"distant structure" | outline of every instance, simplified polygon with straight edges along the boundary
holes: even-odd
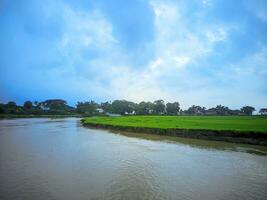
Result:
[[[267,115],[267,108],[261,108],[259,111],[260,114],[263,115]]]
[[[113,117],[117,117],[122,116],[120,114],[116,114],[107,112],[108,113],[104,113],[108,116]]]
[[[98,108],[95,110],[99,113],[104,113],[104,110],[102,108]]]

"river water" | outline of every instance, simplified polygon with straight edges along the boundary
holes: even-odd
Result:
[[[108,131],[85,128],[80,124],[79,119],[69,118],[65,119],[28,119],[0,120],[0,200],[22,199],[29,200],[49,199],[66,200],[100,199],[129,200],[147,199],[216,200],[223,200],[267,199],[267,149],[264,147],[197,140],[129,133],[113,133]]]

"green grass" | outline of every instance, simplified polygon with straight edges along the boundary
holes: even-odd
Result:
[[[175,128],[180,129],[193,129],[216,130],[223,130],[244,131],[248,131],[263,132],[267,133],[267,117],[251,116],[124,116],[122,117],[95,117],[85,118],[83,122],[85,123],[109,125],[117,126],[138,127],[156,128],[165,129],[171,129]]]

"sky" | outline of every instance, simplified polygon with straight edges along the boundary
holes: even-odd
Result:
[[[176,101],[180,102],[182,109],[192,105],[198,105],[209,107],[221,104],[236,109],[248,104],[258,108],[267,107],[267,0],[126,0],[4,0],[0,0],[0,102],[15,101],[22,104],[25,100],[40,101],[53,98],[65,99],[71,105],[75,105],[77,101],[83,101],[94,100],[98,102],[109,101],[116,99],[125,99],[137,102],[161,99],[171,102]]]

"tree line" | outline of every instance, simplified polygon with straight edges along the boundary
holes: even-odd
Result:
[[[252,115],[255,110],[254,106],[244,106],[239,109],[231,109],[225,106],[217,105],[216,107],[208,108],[196,105],[193,105],[188,108],[189,109],[181,110],[179,102],[168,102],[166,103],[162,100],[157,100],[153,102],[148,101],[144,101],[137,103],[125,100],[115,100],[111,102],[106,102],[98,103],[94,101],[77,102],[76,107],[69,106],[65,100],[59,99],[50,99],[42,102],[34,101],[27,101],[22,105],[17,105],[13,100],[5,104],[0,102],[0,114],[20,114],[43,115],[47,114],[52,115],[54,114],[59,115],[64,115],[77,114],[89,116],[100,115],[167,115]],[[267,115],[267,108],[262,108],[259,110],[259,114],[263,115]]]

